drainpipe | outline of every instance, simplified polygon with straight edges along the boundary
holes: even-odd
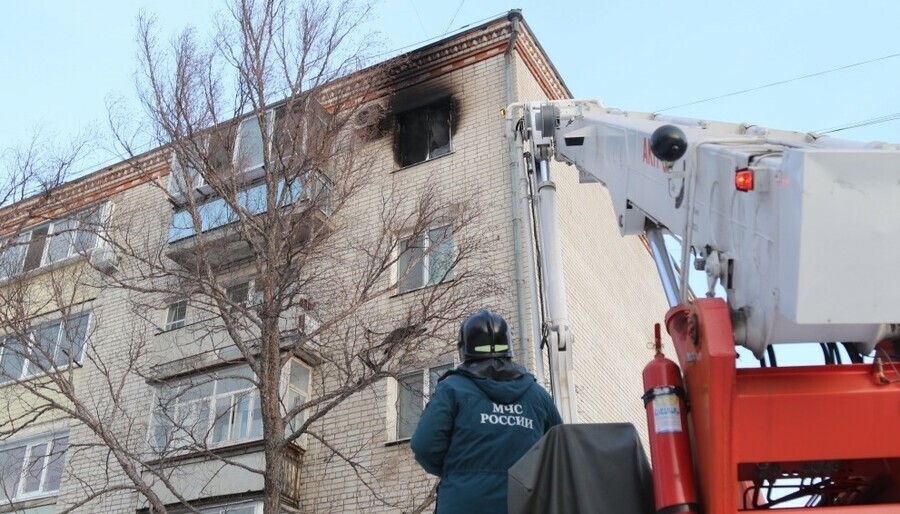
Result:
[[[522,140],[516,137],[515,130],[510,125],[511,112],[507,112],[506,125],[506,134],[509,139],[510,159],[509,169],[510,173],[512,225],[512,239],[517,311],[518,343],[518,355],[522,363],[527,365],[527,357],[526,319],[524,285],[525,281],[522,268],[521,234],[522,228],[522,201],[526,200],[521,187],[524,174],[521,168],[522,158]],[[513,69],[513,52],[519,32],[519,24],[522,18],[521,9],[514,9],[508,12],[508,19],[511,23],[511,33],[504,57],[506,92],[506,104],[511,105],[515,100]],[[539,351],[536,355],[534,371],[537,379],[543,383],[543,366]],[[533,324],[531,329],[533,341],[538,341]],[[534,290],[531,298],[536,298]],[[532,282],[532,290],[536,286]]]

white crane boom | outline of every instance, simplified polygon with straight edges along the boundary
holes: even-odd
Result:
[[[768,344],[797,342],[836,341],[857,343],[860,351],[867,354],[879,340],[900,335],[900,273],[896,271],[900,258],[900,146],[881,143],[864,144],[801,133],[770,130],[754,126],[672,118],[605,108],[596,102],[571,100],[539,104],[520,104],[526,123],[525,138],[537,163],[553,158],[576,165],[582,182],[600,182],[609,189],[622,235],[639,234],[659,227],[681,239],[684,249],[680,273],[687,272],[689,250],[694,256],[693,266],[706,271],[711,295],[717,282],[725,288],[734,326],[735,341],[761,356]],[[680,301],[685,303],[687,286],[682,275]]]

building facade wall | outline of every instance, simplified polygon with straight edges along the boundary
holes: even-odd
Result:
[[[36,410],[52,401],[57,405],[26,429],[12,436],[10,442],[55,430],[69,433],[63,478],[56,498],[28,500],[21,507],[55,501],[56,509],[73,508],[75,512],[134,512],[138,499],[132,491],[121,490],[90,500],[95,491],[128,485],[128,480],[111,454],[97,436],[98,431],[112,435],[122,447],[135,452],[144,452],[152,391],[141,376],[152,364],[165,357],[153,354],[149,320],[137,315],[140,310],[125,291],[109,286],[110,277],[91,268],[83,257],[74,257],[60,265],[37,270],[34,275],[25,277],[24,287],[43,291],[45,299],[29,298],[24,302],[35,308],[48,310],[48,316],[61,317],[59,309],[91,313],[83,359],[79,365],[60,372],[63,378],[71,378],[78,404],[52,392],[58,385],[30,395],[23,387],[12,384],[0,385],[0,395],[30,404]],[[164,231],[170,211],[159,189],[146,181],[140,181],[138,185],[133,183],[103,198],[114,206],[109,226],[112,237],[130,237],[135,245],[148,243]],[[14,425],[31,417],[8,408],[5,413]],[[111,273],[120,278],[132,272],[128,261],[120,261],[118,267]],[[74,419],[66,410],[90,413],[90,419]],[[84,207],[77,195],[73,195],[69,206]],[[31,381],[32,385],[44,379],[39,376]],[[20,287],[11,281],[6,287]]]
[[[95,322],[91,337],[91,349],[83,366],[83,393],[79,390],[78,397],[88,411],[97,416],[93,423],[116,440],[115,445],[135,454],[146,455],[151,406],[154,399],[154,389],[146,382],[152,367],[171,358],[171,353],[157,346],[154,339],[161,326],[163,303],[151,296],[114,285],[112,281],[127,280],[130,276],[139,280],[146,272],[136,262],[120,255],[117,268],[108,275],[96,273],[101,292],[94,303],[93,312]],[[78,505],[74,512],[134,512],[139,505],[137,496],[131,489],[115,490],[132,485],[121,465],[95,431],[86,423],[74,422],[70,428],[72,449],[67,455],[68,480],[63,481],[59,504],[62,509]],[[137,253],[157,251],[164,242],[171,216],[171,205],[166,201],[162,188],[166,179],[158,179],[128,188],[108,198],[114,207],[108,222],[109,237],[129,246]],[[84,500],[103,487],[116,491],[82,504]]]
[[[469,203],[479,214],[457,237],[477,236],[483,241],[482,252],[467,265],[494,276],[500,287],[482,298],[482,306],[501,312],[513,325],[514,336],[525,335],[527,352],[516,359],[533,368],[534,333],[530,284],[537,280],[526,260],[530,238],[528,219],[522,220],[518,252],[513,243],[513,200],[509,141],[504,136],[504,119],[497,112],[509,102],[508,85],[516,102],[558,97],[566,89],[527,33],[510,61],[513,73],[507,76],[506,38],[485,39],[484,48],[459,48],[460,54],[481,52],[425,76],[404,81],[389,95],[377,99],[390,117],[438,98],[451,97],[453,105],[452,153],[407,167],[399,166],[394,132],[387,131],[369,141],[365,150],[378,173],[342,215],[345,241],[365,241],[378,226],[383,198],[391,193],[405,199],[399,209],[411,212],[421,191],[432,190],[441,205],[454,206]],[[579,185],[574,169],[553,163],[552,170],[559,191],[560,227],[569,314],[576,340],[573,348],[578,411],[581,422],[630,421],[643,431],[640,371],[651,356],[645,345],[652,339],[653,323],[661,319],[667,307],[649,254],[638,238],[620,238],[607,194],[599,184]],[[314,437],[304,437],[299,504],[301,512],[398,512],[412,509],[436,483],[413,460],[407,441],[398,440],[392,429],[391,406],[396,400],[396,384],[387,378],[350,397],[311,428],[326,442]],[[103,287],[104,277],[95,275],[100,286],[89,300],[95,316],[88,360],[77,371],[84,400],[130,449],[145,448],[154,388],[146,382],[149,368],[195,354],[216,344],[212,337],[199,342],[189,328],[168,334],[160,333],[166,299],[132,293],[113,287]],[[165,173],[124,182],[112,192],[114,237],[126,238],[137,248],[157,248],[165,242],[173,210],[160,189],[165,183]],[[57,502],[59,507],[73,507],[98,486],[127,485],[120,467],[86,426],[72,423],[66,473]],[[123,490],[76,507],[75,512],[131,512],[147,506],[134,491]],[[437,335],[418,361],[420,365],[455,363],[456,329],[449,326]],[[397,315],[416,303],[416,294],[388,294],[370,307],[371,314]],[[338,380],[323,368],[313,370],[313,394],[328,392]],[[521,285],[525,326],[519,326],[514,264],[519,258],[525,279]],[[115,273],[120,277],[140,271],[124,260]],[[509,36],[509,24],[503,20],[499,33]],[[140,356],[139,373],[132,366],[135,355]]]
[[[380,187],[396,187],[413,201],[417,192],[433,187],[443,203],[454,204],[470,200],[479,213],[474,222],[454,237],[484,236],[486,244],[483,255],[479,255],[468,265],[493,272],[504,289],[483,300],[483,306],[498,310],[512,320],[515,309],[513,290],[513,249],[511,244],[508,153],[503,136],[503,120],[496,114],[505,101],[503,56],[495,56],[395,93],[400,98],[425,98],[449,94],[455,104],[456,128],[452,136],[452,154],[400,169],[395,161],[392,133],[371,142],[384,182]],[[423,497],[434,483],[414,462],[407,441],[395,441],[388,428],[388,383],[383,383],[347,401],[322,423],[321,430],[343,444],[368,472],[358,478],[357,470],[338,459],[323,445],[311,443],[304,457],[305,463],[302,504],[310,512],[391,512],[402,506],[410,508]],[[430,359],[434,364],[447,362],[455,356],[456,332],[448,329],[431,351]],[[364,212],[379,213],[380,194],[374,189],[355,206],[352,215],[364,219]],[[383,299],[380,309],[397,312],[408,306],[414,297],[400,294]],[[359,223],[360,231],[377,225],[377,218],[370,217],[368,223]]]

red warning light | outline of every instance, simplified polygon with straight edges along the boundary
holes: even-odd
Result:
[[[752,191],[754,187],[754,177],[753,170],[749,168],[740,169],[735,171],[735,186],[737,190],[745,192]]]

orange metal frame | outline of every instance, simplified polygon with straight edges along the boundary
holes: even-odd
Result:
[[[692,435],[700,494],[706,514],[730,514],[750,510],[743,500],[748,486],[764,484],[765,478],[774,476],[817,477],[863,486],[868,497],[849,492],[830,495],[830,503],[862,502],[866,505],[814,507],[815,513],[880,514],[900,512],[900,384],[882,382],[873,364],[736,369],[736,357],[729,310],[722,299],[700,299],[687,306],[677,306],[666,314],[666,326],[675,344],[691,407]],[[783,508],[779,512],[808,512],[810,508]]]

